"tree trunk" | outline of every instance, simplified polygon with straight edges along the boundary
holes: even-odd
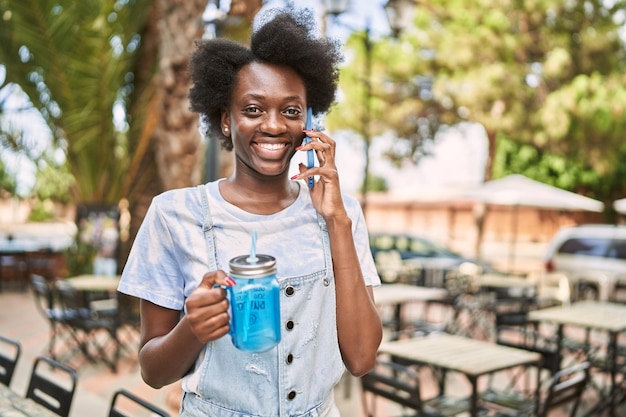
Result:
[[[188,94],[190,87],[190,80],[187,73],[189,58],[195,47],[194,42],[202,37],[204,27],[201,19],[208,0],[155,0],[161,14],[157,22],[159,33],[159,50],[158,73],[156,78],[157,94],[160,98],[159,116],[154,133],[155,156],[160,178],[165,190],[194,185],[200,183],[203,151],[200,134],[198,130],[198,115],[189,110]]]
[[[479,259],[482,259],[481,249],[484,236],[484,230],[485,218],[488,212],[488,206],[484,203],[475,203],[474,212],[474,220],[476,227],[477,234],[474,249],[475,256]],[[493,162],[495,157],[497,132],[492,129],[487,129],[488,145],[488,153],[484,173],[484,182],[492,180]]]
[[[132,137],[137,139],[133,145],[135,157],[128,176],[129,181],[125,186],[124,195],[128,196],[131,215],[129,239],[121,243],[119,266],[124,266],[137,231],[154,196],[168,189],[194,185],[200,182],[203,151],[198,125],[198,116],[190,111],[187,97],[191,82],[187,75],[187,65],[196,40],[202,38],[203,28],[201,17],[208,0],[155,0],[145,29],[142,34],[141,56],[135,70],[135,107],[130,109]]]

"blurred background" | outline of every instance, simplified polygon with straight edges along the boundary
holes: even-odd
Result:
[[[475,265],[480,272],[498,271],[527,278],[538,272],[590,272],[580,293],[599,299],[626,287],[626,9],[626,0],[552,0],[519,2],[484,0],[117,0],[0,0],[0,277],[2,333],[26,340],[26,359],[18,372],[17,384],[26,384],[28,362],[47,344],[49,330],[30,299],[28,274],[41,274],[49,283],[86,274],[116,276],[123,268],[134,237],[154,196],[168,189],[191,186],[230,175],[233,155],[220,151],[216,138],[202,136],[197,114],[189,112],[187,65],[197,39],[223,37],[246,43],[256,14],[275,6],[311,7],[320,27],[320,34],[341,41],[344,55],[335,107],[314,123],[337,140],[337,160],[343,191],[360,199],[368,223],[372,251],[384,282],[397,282],[409,275],[423,283],[443,282],[446,274]],[[97,406],[104,414],[114,388],[129,387],[176,414],[180,384],[159,391],[149,389],[140,380],[134,338],[114,373],[101,365],[83,366],[74,416],[85,415]],[[347,415],[355,415],[357,396],[338,397]],[[610,277],[615,287],[601,286]]]
[[[122,0],[111,2],[31,1],[3,0],[0,4],[0,215],[0,239],[12,242],[24,237],[63,254],[58,275],[73,275],[81,268],[107,268],[119,273],[151,198],[164,190],[196,184],[229,175],[232,155],[220,151],[215,139],[201,136],[197,115],[189,112],[187,64],[196,39],[224,37],[246,42],[256,13],[275,6],[292,5],[314,9],[322,35],[340,40],[345,54],[336,106],[316,123],[338,141],[338,164],[344,191],[360,198],[370,230],[422,236],[465,256],[482,259],[519,273],[541,268],[546,245],[560,227],[571,224],[624,222],[614,202],[626,197],[626,116],[625,4],[623,0],[597,1],[494,2],[481,0],[300,1],[222,0]],[[479,186],[514,174],[597,201],[600,206],[558,201],[538,205],[523,195],[485,198],[472,193]],[[80,222],[111,210],[118,245],[105,256],[115,258],[115,265],[94,262],[99,252],[91,238],[80,238]]]

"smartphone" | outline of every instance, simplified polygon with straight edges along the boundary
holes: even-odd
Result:
[[[312,126],[312,108],[308,106],[307,111],[307,115],[305,125],[305,130],[311,130]],[[307,167],[311,169],[314,165],[314,150],[307,150]],[[309,189],[312,189],[314,185],[314,177],[308,177],[307,181]],[[304,142],[307,143],[311,142],[311,138],[305,135]]]

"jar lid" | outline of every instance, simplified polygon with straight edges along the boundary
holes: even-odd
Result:
[[[236,257],[230,260],[229,265],[231,274],[242,277],[251,278],[259,278],[267,275],[276,273],[276,260],[273,256],[260,254],[256,254],[256,260],[250,259],[249,255],[244,255]]]

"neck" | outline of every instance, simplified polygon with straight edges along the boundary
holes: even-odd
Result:
[[[274,178],[265,178],[261,180],[242,174],[235,172],[232,176],[220,183],[220,191],[224,199],[230,203],[250,213],[267,215],[276,213],[284,209],[293,203],[297,198],[299,191],[299,184],[287,178],[287,175],[281,175]]]

